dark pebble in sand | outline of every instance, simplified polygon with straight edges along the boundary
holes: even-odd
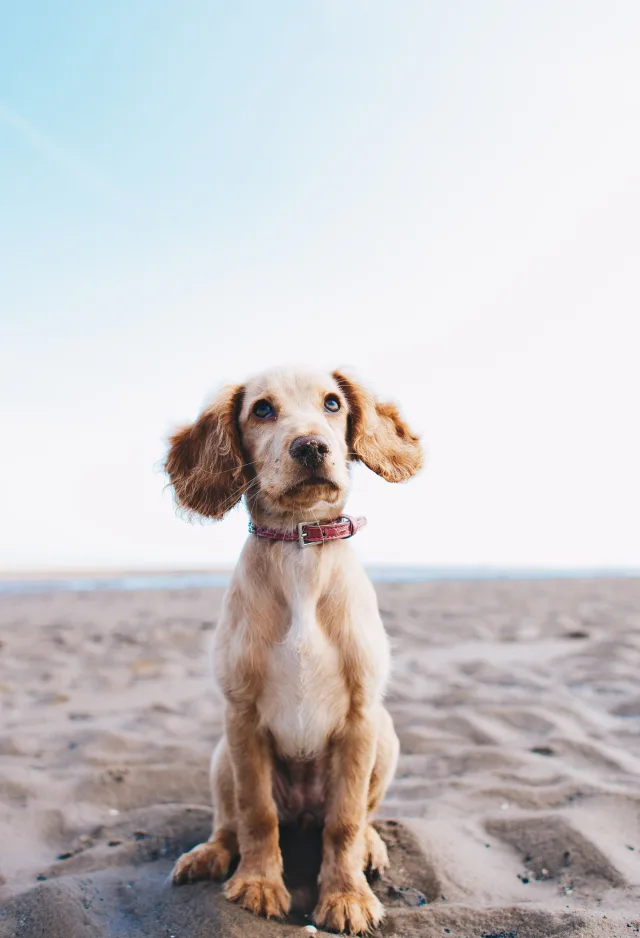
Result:
[[[107,774],[114,782],[120,783],[124,781],[126,775],[128,774],[128,770],[125,768],[113,768],[107,770]]]
[[[397,887],[390,885],[388,889],[389,894],[395,898],[401,898],[406,905],[413,908],[421,907],[427,904],[427,900],[423,893],[412,887]]]

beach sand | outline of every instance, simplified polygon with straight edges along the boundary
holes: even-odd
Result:
[[[387,700],[403,746],[398,771],[381,813],[380,830],[390,846],[391,870],[374,887],[388,909],[380,935],[533,938],[548,936],[625,936],[640,932],[640,579],[512,582],[385,584],[378,587],[381,610],[394,646],[394,675]],[[286,843],[286,862],[299,909],[287,923],[263,922],[224,901],[218,883],[173,887],[167,879],[175,857],[209,835],[208,760],[221,728],[221,709],[208,677],[208,649],[220,609],[221,589],[0,596],[0,938],[130,938],[211,938],[218,935],[275,938],[305,934],[318,843]]]

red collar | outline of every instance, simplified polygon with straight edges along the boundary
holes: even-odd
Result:
[[[343,515],[333,521],[322,524],[310,522],[300,522],[297,526],[297,533],[282,531],[263,526],[257,525],[252,521],[249,522],[249,532],[257,536],[271,540],[286,541],[298,541],[300,547],[304,547],[323,543],[327,541],[350,538],[359,530],[366,525],[366,518]]]

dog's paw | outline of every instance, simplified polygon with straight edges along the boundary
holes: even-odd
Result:
[[[382,875],[389,866],[389,860],[386,846],[379,833],[372,825],[368,825],[365,834],[365,855],[366,861],[364,869],[372,874],[378,875]]]
[[[172,871],[172,880],[176,885],[205,879],[221,880],[226,876],[232,863],[238,852],[236,836],[231,832],[226,831],[216,834],[213,840],[198,845],[178,859]]]
[[[384,916],[384,908],[366,883],[348,892],[330,891],[321,893],[320,900],[313,914],[313,920],[318,927],[337,932],[352,935],[366,934],[378,925]]]
[[[284,918],[290,910],[291,898],[281,879],[267,879],[263,877],[254,877],[237,871],[225,886],[225,894],[228,899],[249,911],[266,918]]]

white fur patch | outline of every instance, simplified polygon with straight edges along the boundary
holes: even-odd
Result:
[[[348,699],[345,683],[340,672],[340,661],[338,650],[328,641],[317,622],[315,601],[304,601],[295,602],[291,625],[283,642],[275,645],[270,650],[266,680],[259,704],[261,724],[271,732],[281,755],[293,758],[310,758],[320,755],[325,749],[329,736],[346,715]]]

